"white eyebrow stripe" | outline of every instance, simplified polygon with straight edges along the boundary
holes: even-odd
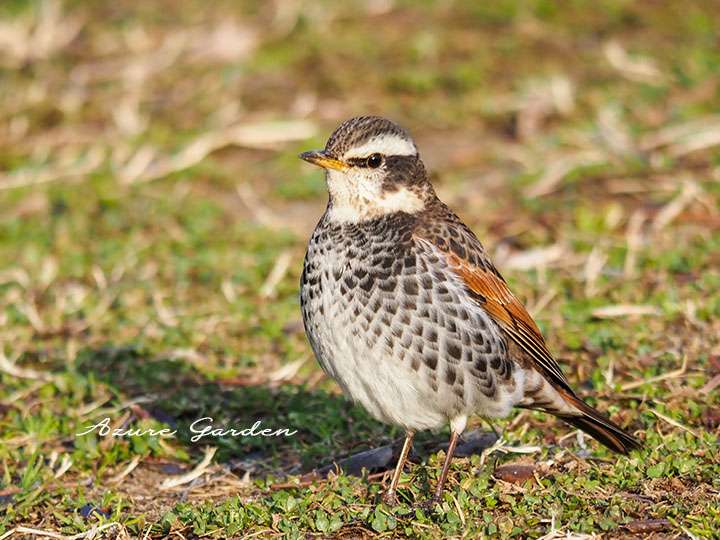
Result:
[[[387,134],[374,137],[360,146],[349,149],[344,155],[344,159],[363,158],[375,153],[379,153],[388,156],[392,156],[396,155],[403,156],[413,156],[417,155],[417,149],[412,141],[410,141],[400,136],[392,134]]]

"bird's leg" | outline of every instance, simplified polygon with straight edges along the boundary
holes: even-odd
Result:
[[[393,475],[389,489],[383,494],[383,499],[387,504],[392,505],[396,504],[397,500],[396,492],[399,479],[410,451],[414,435],[414,432],[408,431],[406,435],[402,449],[395,469]]]
[[[438,484],[436,488],[433,500],[435,503],[441,499],[445,483],[449,470],[451,462],[459,437],[459,433],[455,431],[452,431],[449,445],[447,450],[445,459]]]

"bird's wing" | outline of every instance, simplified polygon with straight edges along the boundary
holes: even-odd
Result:
[[[446,261],[449,267],[465,285],[476,301],[523,351],[532,362],[535,368],[551,383],[574,394],[565,376],[549,351],[538,327],[523,305],[509,289],[506,282],[489,261],[477,239],[466,237],[462,249],[455,250],[446,244],[433,241],[433,235],[425,235],[416,231],[414,237],[416,242],[423,244]],[[470,259],[482,260],[482,266],[474,263]],[[469,257],[471,249],[476,257]]]

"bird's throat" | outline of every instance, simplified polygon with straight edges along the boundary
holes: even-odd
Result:
[[[361,195],[342,192],[333,194],[331,190],[331,203],[329,209],[328,216],[332,221],[345,223],[346,222],[355,223],[379,218],[383,216],[400,212],[412,214],[422,211],[425,207],[425,202],[421,196],[407,188],[402,187],[396,191],[384,193],[377,197],[368,197]]]

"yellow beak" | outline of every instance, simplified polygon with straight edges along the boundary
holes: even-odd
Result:
[[[329,156],[322,150],[320,151],[311,151],[305,152],[299,155],[300,158],[310,163],[326,169],[331,169],[343,171],[348,169],[348,165],[341,161]]]

